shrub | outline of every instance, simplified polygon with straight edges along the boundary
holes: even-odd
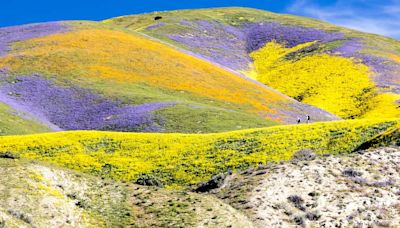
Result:
[[[135,183],[140,185],[149,186],[163,187],[164,185],[162,180],[154,176],[147,174],[143,174],[139,176]]]
[[[20,158],[19,154],[15,154],[11,152],[7,151],[5,152],[0,152],[0,158],[11,159],[18,159]]]

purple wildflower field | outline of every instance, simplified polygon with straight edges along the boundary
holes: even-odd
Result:
[[[398,75],[400,72],[400,64],[394,62],[387,58],[371,55],[359,53],[363,48],[362,40],[358,39],[351,39],[345,43],[340,47],[332,50],[333,53],[337,53],[344,57],[351,57],[359,59],[363,62],[362,63],[370,67],[374,71],[375,75],[374,80],[378,87],[391,88],[391,92],[400,93],[400,87],[397,81],[398,79]]]
[[[5,55],[9,50],[9,45],[13,42],[21,41],[48,35],[60,32],[68,31],[68,27],[60,22],[52,22],[48,23],[32,24],[28,25],[16,26],[0,28],[0,56]]]
[[[162,125],[162,119],[152,114],[152,112],[163,107],[174,105],[173,103],[152,103],[134,106],[130,105],[124,105],[117,101],[108,100],[87,90],[79,88],[75,88],[59,87],[46,80],[35,75],[33,76],[22,76],[18,77],[11,83],[5,83],[0,91],[2,93],[8,95],[8,99],[12,99],[20,105],[24,106],[29,113],[37,113],[43,116],[51,123],[65,130],[102,130],[125,131],[143,131],[147,132],[160,131],[160,125]]]
[[[158,23],[147,27],[146,30],[151,30],[161,27],[165,25],[165,23],[161,22],[162,23]]]
[[[341,56],[346,57],[352,57],[356,55],[361,49],[362,51],[363,46],[360,39],[353,39],[355,38],[348,40],[341,45],[341,46],[331,50],[332,53],[340,53]]]
[[[245,41],[245,34],[238,28],[220,23],[203,20],[198,20],[194,21],[183,21],[179,23],[186,28],[179,34],[172,34],[167,36],[174,41],[184,45],[197,52],[209,60],[230,68],[234,70],[247,69],[251,60],[245,51],[246,44]]]
[[[328,52],[337,53],[344,57],[353,57],[361,60],[375,72],[375,80],[378,86],[383,87],[391,87],[393,92],[400,93],[400,88],[396,80],[397,76],[400,71],[400,65],[386,58],[361,53],[363,46],[362,39],[347,39],[343,33],[337,32],[327,32],[323,30],[312,28],[288,26],[274,22],[254,23],[250,23],[239,26],[233,26],[227,25],[217,22],[202,20],[195,21],[181,21],[180,25],[184,27],[179,34],[173,34],[167,35],[170,39],[186,46],[192,51],[211,61],[234,70],[247,70],[251,60],[248,54],[263,47],[267,43],[275,40],[289,48],[306,42],[319,41],[318,43],[306,48],[298,52],[312,52],[319,49],[319,44],[340,40],[344,40],[343,45]],[[297,52],[290,55],[296,56]]]
[[[362,59],[363,63],[370,67],[375,73],[374,80],[377,86],[385,88],[390,88],[391,92],[400,93],[400,86],[398,82],[400,71],[400,64],[394,62],[389,59],[377,56],[369,55],[364,55],[355,56]]]
[[[247,69],[251,60],[248,54],[262,47],[267,43],[275,40],[283,44],[288,47],[292,47],[302,43],[318,40],[322,42],[328,42],[344,38],[343,33],[330,33],[319,29],[300,27],[292,27],[270,22],[266,23],[259,23],[245,24],[237,27],[204,20],[199,20],[195,21],[183,21],[179,24],[186,27],[180,34],[176,34],[168,35],[169,38],[194,50],[210,60],[217,63],[235,70],[242,70]]]
[[[248,53],[250,53],[261,48],[267,43],[276,40],[278,43],[285,44],[286,47],[293,47],[300,44],[309,42],[313,41],[328,42],[336,40],[344,39],[344,34],[340,33],[331,33],[321,30],[313,28],[298,27],[288,26],[282,25],[278,23],[255,23],[251,24],[242,25],[246,35],[246,49]]]

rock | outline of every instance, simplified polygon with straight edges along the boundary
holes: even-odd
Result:
[[[257,175],[255,176],[259,175],[263,175],[267,173],[267,171],[263,170],[259,170],[261,171],[257,171],[254,175]]]
[[[194,192],[208,192],[214,189],[216,189],[222,186],[226,178],[226,175],[224,174],[220,174],[213,176],[212,179],[206,182],[203,182],[199,183],[196,189],[194,189]]]
[[[310,161],[315,160],[316,156],[315,152],[313,150],[309,149],[305,149],[298,151],[292,158],[292,162],[306,161]]]
[[[254,171],[254,169],[252,168],[245,170],[239,173],[242,175],[251,175]]]

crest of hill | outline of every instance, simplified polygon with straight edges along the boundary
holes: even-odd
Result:
[[[320,109],[298,102],[276,91],[209,62],[183,52],[175,48],[118,26],[101,23],[76,21],[78,22],[56,22],[49,24],[36,24],[17,27],[1,28],[0,33],[9,35],[1,40],[3,48],[0,59],[1,78],[0,101],[9,106],[8,110],[21,113],[20,118],[29,116],[29,119],[42,124],[44,130],[95,130],[163,132],[218,132],[245,128],[262,127],[279,124],[294,123],[298,116],[312,115],[314,121],[322,121],[339,119],[333,115]]]
[[[297,16],[272,13],[260,10],[245,8],[217,8],[215,9],[185,10],[152,13],[114,18],[104,21],[105,24],[122,26],[127,29],[139,32],[179,47],[223,66],[245,74],[300,101],[322,108],[343,118],[400,118],[400,111],[397,107],[400,99],[400,89],[398,77],[400,73],[400,41],[376,35],[359,32],[316,20]],[[153,19],[158,16],[158,20]]]

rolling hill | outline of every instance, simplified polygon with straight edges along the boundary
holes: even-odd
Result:
[[[173,226],[208,227],[262,227],[282,224],[299,227],[305,224],[323,225],[382,224],[395,225],[398,221],[398,195],[400,191],[398,183],[399,149],[380,149],[373,151],[349,154],[373,137],[376,146],[380,137],[392,138],[399,129],[399,121],[348,120],[335,122],[273,127],[216,134],[173,134],[94,132],[64,132],[22,136],[0,136],[0,225],[10,227],[55,226],[105,227],[116,226],[158,227]],[[211,190],[210,194],[199,194],[189,190],[198,188],[200,192]],[[399,142],[398,138],[393,138],[394,142]],[[71,171],[60,166],[76,170]],[[379,209],[384,204],[386,209]],[[349,202],[342,206],[341,202]]]
[[[11,108],[24,114],[39,123],[55,131],[64,130],[88,130],[188,132],[215,132],[247,128],[268,126],[295,122],[298,116],[312,115],[314,121],[336,120],[337,117],[322,110],[296,101],[270,88],[211,63],[182,52],[178,49],[150,39],[137,33],[128,31],[118,26],[105,26],[101,23],[76,21],[29,25],[20,27],[3,28],[0,33],[8,35],[1,45],[10,47],[4,50],[0,59],[1,91],[0,100]]]
[[[296,16],[276,14],[259,10],[243,8],[221,8],[215,9],[172,11],[120,17],[103,21],[108,25],[118,25],[130,30],[140,32],[186,50],[208,60],[253,78],[294,98],[299,101],[319,107],[343,118],[361,118],[400,117],[398,108],[400,96],[399,78],[400,70],[400,41],[376,35],[363,33],[339,27],[315,20]],[[155,21],[156,16],[163,18]]]
[[[0,225],[8,227],[126,227],[200,226],[206,224],[213,226],[230,226],[236,227],[251,226],[251,222],[239,212],[215,197],[180,191],[170,191],[153,187],[149,187],[103,179],[35,162],[23,161],[0,158],[0,170],[2,174],[0,178]]]
[[[187,134],[131,133],[88,131],[74,131],[21,136],[5,136],[0,138],[0,155],[7,155],[43,161],[76,170],[113,179],[137,182],[143,178],[153,180],[165,187],[174,188],[192,187],[198,183],[209,179],[213,176],[223,172],[240,170],[271,162],[278,162],[291,159],[296,152],[305,149],[311,149],[320,154],[328,153],[333,154],[350,153],[372,138],[397,126],[398,120],[347,120],[299,125],[277,126],[265,128],[210,134]]]
[[[0,28],[0,227],[228,227],[387,226],[399,226],[400,200],[399,158],[400,106],[400,41],[376,35],[357,32],[312,19],[245,8],[220,8],[216,9],[183,10],[124,16],[101,21],[64,21]]]

